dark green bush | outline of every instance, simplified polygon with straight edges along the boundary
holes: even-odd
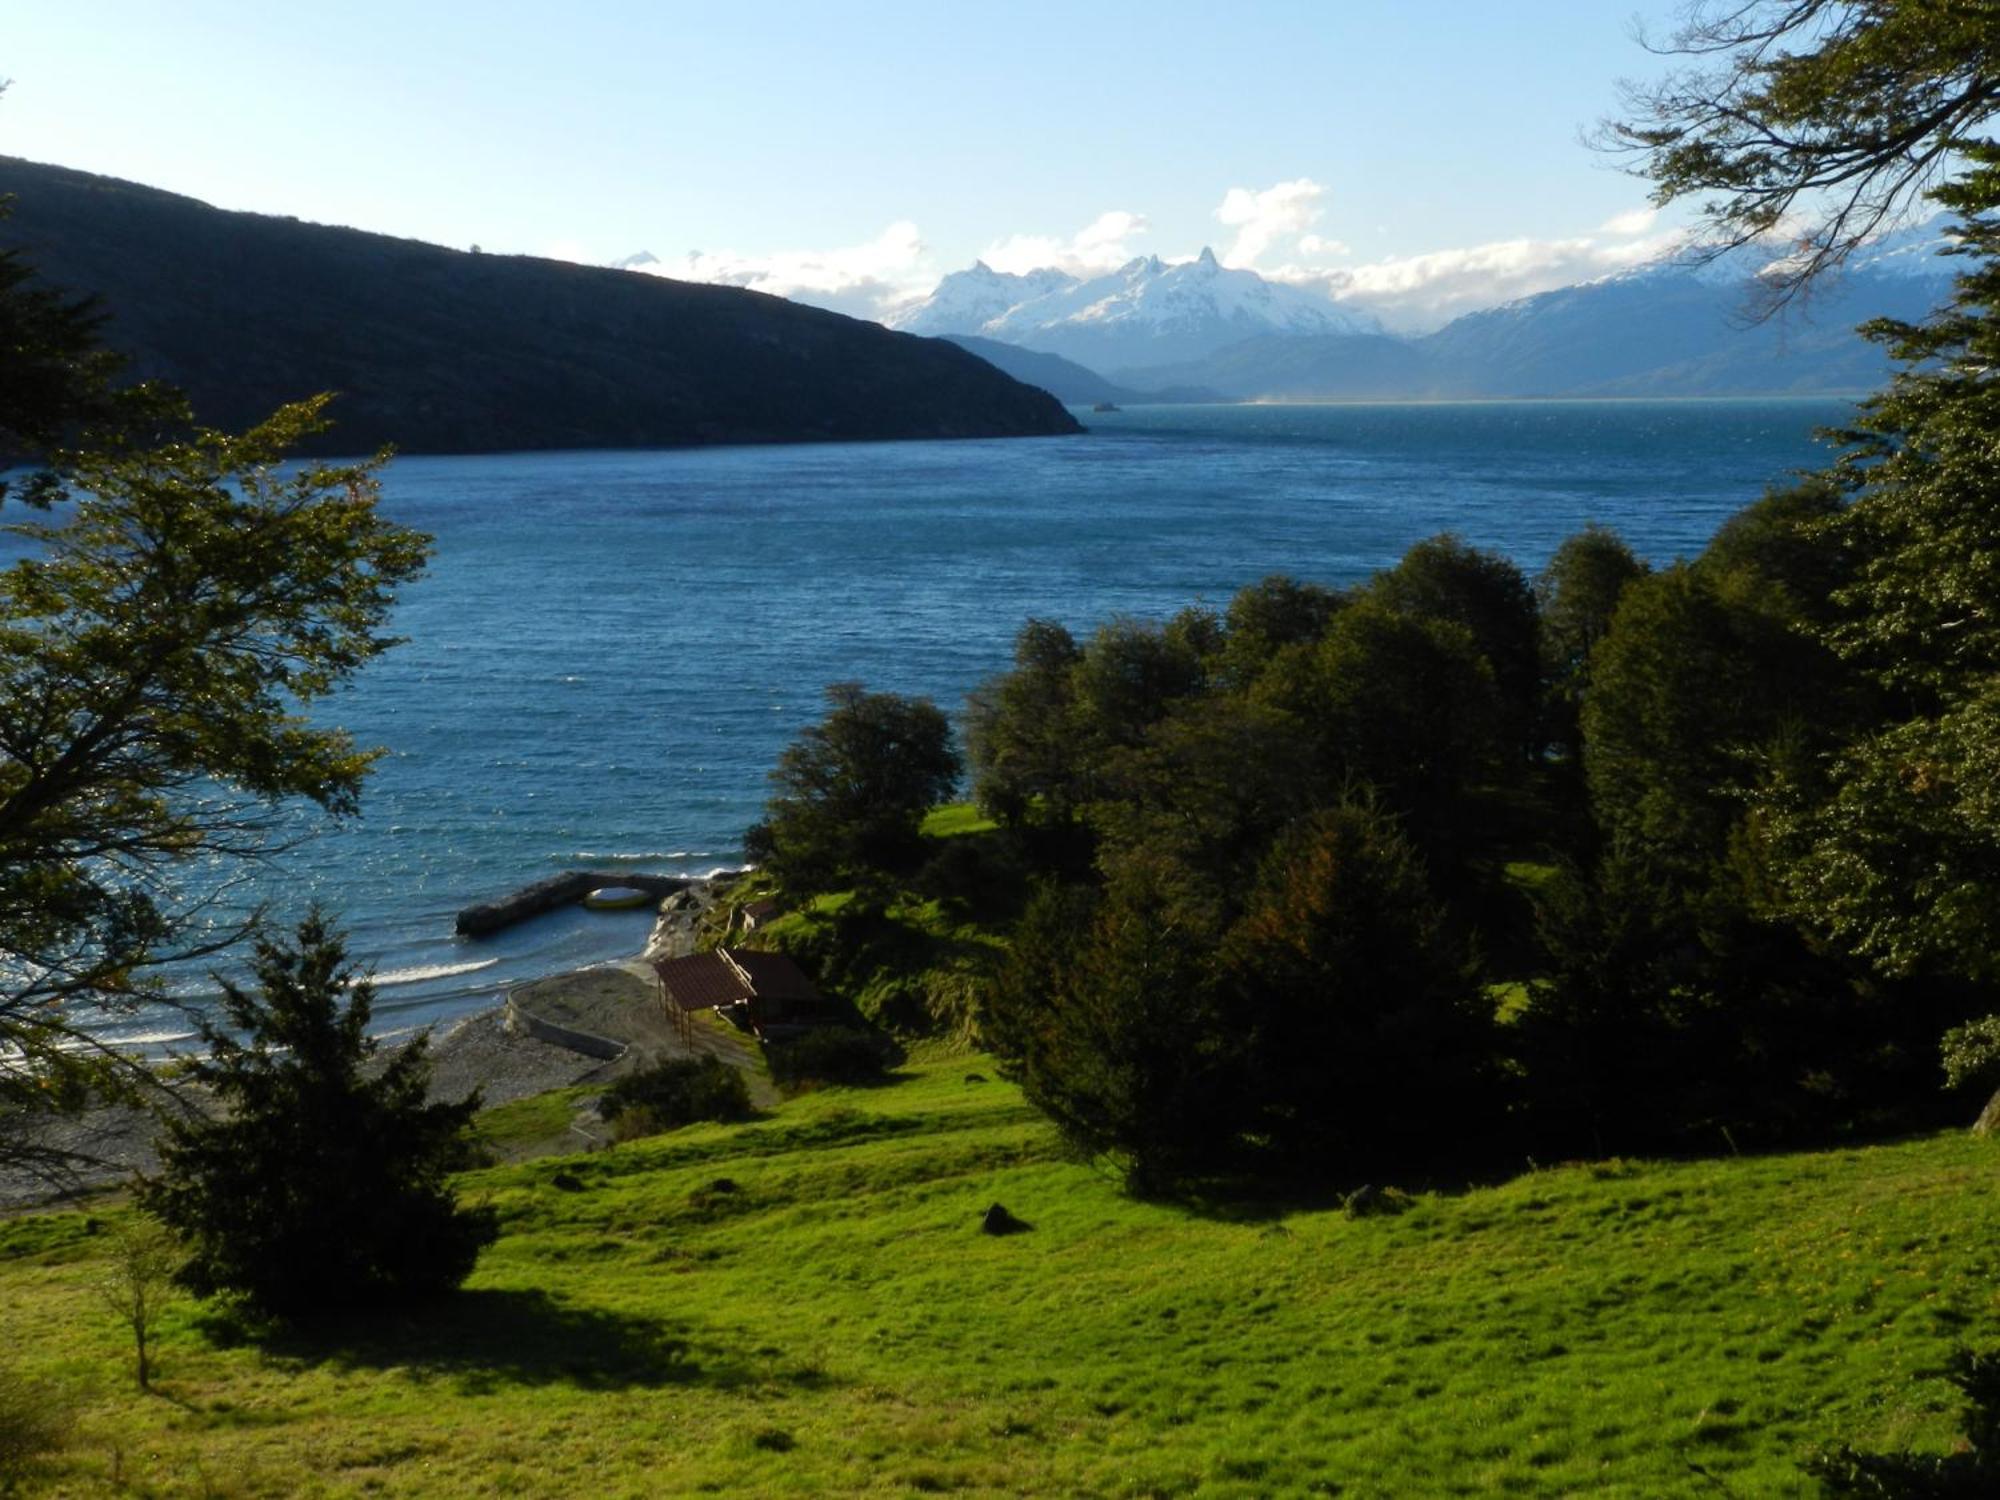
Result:
[[[479,1096],[451,1103],[430,1102],[431,1064],[422,1038],[382,1057],[368,1032],[373,986],[347,964],[341,939],[317,912],[300,924],[295,944],[259,941],[253,966],[258,992],[224,984],[223,1021],[202,1026],[209,1053],[190,1069],[222,1106],[215,1114],[166,1117],[159,1175],[142,1183],[137,1202],[186,1240],[190,1257],[179,1278],[199,1295],[236,1292],[263,1313],[285,1318],[332,1309],[439,1296],[459,1287],[498,1228],[490,1209],[461,1209],[450,1175],[472,1164],[469,1127]]]
[[[697,1058],[672,1060],[616,1080],[598,1101],[599,1116],[612,1123],[617,1139],[630,1139],[703,1121],[735,1121],[749,1118],[753,1112],[743,1073],[711,1055]]]
[[[880,1082],[895,1059],[894,1045],[879,1035],[844,1026],[827,1026],[814,1029],[768,1047],[765,1052],[772,1076],[783,1087],[794,1090],[821,1084],[857,1086]]]

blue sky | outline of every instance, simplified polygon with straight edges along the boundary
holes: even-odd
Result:
[[[865,3],[534,3],[352,0],[315,8],[220,1],[52,3],[0,2],[0,151],[142,181],[221,204],[483,248],[607,262],[646,248],[667,271],[793,292],[852,311],[878,311],[980,256],[1012,270],[1051,260],[1085,271],[1137,252],[1178,259],[1211,243],[1227,260],[1373,302],[1409,324],[1613,268],[1657,249],[1673,226],[1644,215],[1645,189],[1584,150],[1578,133],[1617,105],[1616,79],[1659,71],[1633,38],[1635,20],[1660,29],[1675,9],[1667,0],[1431,0],[994,3],[882,0]]]

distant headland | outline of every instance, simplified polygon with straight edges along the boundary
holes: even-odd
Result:
[[[0,195],[14,195],[11,216],[0,222],[0,245],[19,246],[48,283],[102,298],[109,344],[131,355],[136,376],[166,378],[186,391],[201,423],[238,429],[266,416],[274,402],[335,390],[335,429],[318,440],[318,452],[357,453],[392,442],[405,453],[1060,435],[1082,430],[1058,401],[957,347],[758,293],[514,255],[487,255],[279,217],[220,210],[190,198],[80,171],[0,157]]]

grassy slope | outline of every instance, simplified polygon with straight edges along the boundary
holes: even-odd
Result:
[[[1809,1156],[1553,1169],[1457,1196],[1425,1196],[1403,1217],[1358,1219],[1320,1210],[1228,1222],[1128,1200],[1101,1174],[1062,1159],[1052,1135],[983,1059],[937,1056],[888,1089],[807,1095],[751,1126],[696,1128],[593,1156],[495,1169],[467,1181],[501,1210],[506,1231],[455,1307],[266,1349],[213,1342],[190,1305],[170,1313],[154,1399],[128,1390],[122,1343],[90,1294],[102,1242],[75,1213],[0,1223],[0,1326],[22,1372],[59,1379],[84,1403],[59,1488],[146,1494],[796,1494],[857,1491],[1070,1494],[1716,1494],[1776,1494],[1799,1492],[1797,1457],[1826,1437],[1944,1446],[1950,1393],[1933,1372],[1954,1340],[1995,1337],[2000,1182],[1991,1145],[1956,1136]],[[975,1227],[995,1199],[1035,1227],[997,1240]]]

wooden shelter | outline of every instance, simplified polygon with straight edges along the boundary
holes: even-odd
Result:
[[[831,1004],[791,959],[783,954],[721,947],[708,952],[655,962],[664,1006],[685,1035],[689,1013],[710,1008],[742,1023],[758,1037],[820,1024],[836,1019]]]

